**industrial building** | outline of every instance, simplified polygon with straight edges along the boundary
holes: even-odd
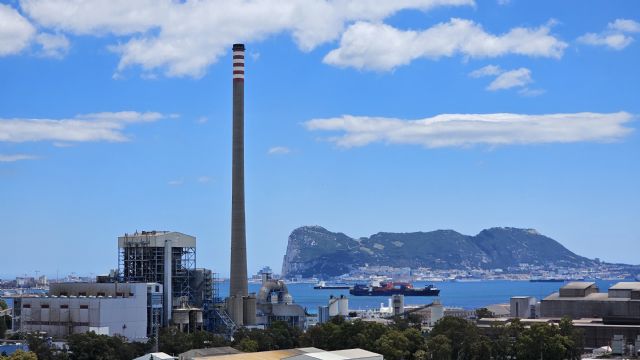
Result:
[[[205,328],[212,329],[215,317],[214,310],[214,297],[213,274],[209,269],[196,268],[196,238],[179,232],[171,231],[137,231],[132,234],[128,234],[118,237],[118,282],[152,282],[162,284],[165,290],[163,296],[163,326],[174,324],[186,331]]]
[[[253,323],[269,326],[276,321],[282,321],[294,326],[302,329],[306,327],[307,312],[302,306],[294,303],[293,298],[289,292],[287,287],[283,280],[277,280],[272,278],[270,273],[263,272],[263,282],[259,292],[256,298],[255,306],[256,312],[255,319],[252,319]],[[245,317],[249,315],[245,310]]]
[[[163,289],[161,284],[153,283],[53,283],[47,296],[31,297],[18,297],[14,299],[14,330],[25,332],[44,332],[55,338],[61,338],[73,334],[93,331],[99,334],[123,336],[132,341],[145,341],[157,335],[162,322],[162,299]]]
[[[640,325],[640,282],[620,282],[610,287],[607,292],[600,292],[595,282],[571,282],[560,288],[558,292],[552,294],[542,300],[540,304],[540,317],[547,318],[559,318],[567,315],[573,319],[588,318],[599,318],[608,324],[633,324]]]
[[[527,319],[536,317],[536,298],[529,296],[515,296],[510,298],[510,316],[514,318],[522,318]]]
[[[127,282],[162,283],[164,288],[163,308],[163,325],[167,325],[172,321],[172,308],[184,298],[191,302],[194,296],[191,287],[191,278],[196,268],[196,241],[195,237],[177,232],[161,231],[143,231],[118,237],[118,268],[121,282]]]
[[[491,324],[508,322],[515,318],[520,318],[523,325],[527,326],[534,323],[558,323],[564,317],[572,318],[573,326],[583,331],[585,348],[593,349],[614,344],[622,342],[624,346],[634,345],[640,335],[640,282],[620,282],[613,285],[605,292],[601,292],[595,282],[570,282],[561,287],[558,291],[548,296],[536,304],[535,298],[527,296],[517,296],[511,298],[511,316],[503,318],[483,319],[479,320],[479,327],[489,329]]]
[[[324,323],[329,322],[331,318],[338,316],[344,317],[348,317],[349,312],[348,303],[349,305],[348,299],[345,295],[341,295],[338,297],[331,295],[330,296],[327,306],[318,306],[318,323]]]

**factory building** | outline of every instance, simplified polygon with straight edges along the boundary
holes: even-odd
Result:
[[[558,292],[552,294],[541,301],[540,308],[540,316],[544,318],[557,318],[569,315],[572,319],[589,318],[602,318],[604,323],[613,324],[640,324],[640,282],[620,282],[610,287],[607,292],[600,292],[595,282],[571,282],[560,288]]]
[[[14,310],[16,331],[27,332],[44,332],[55,338],[61,338],[73,334],[93,331],[99,334],[123,336],[132,341],[145,341],[157,335],[162,322],[162,299],[163,289],[161,284],[153,283],[55,283],[51,285],[49,295],[37,297],[21,297],[15,298]]]
[[[345,295],[341,295],[337,297],[330,295],[328,305],[318,307],[318,323],[324,323],[329,322],[331,318],[338,316],[345,318],[349,316],[349,305],[348,299]]]
[[[510,316],[516,318],[522,318],[527,319],[536,317],[536,298],[529,296],[515,296],[510,298]]]
[[[213,275],[211,270],[196,268],[196,238],[179,232],[171,231],[137,231],[132,234],[128,234],[118,237],[118,282],[152,282],[162,284],[164,289],[163,300],[163,326],[174,324],[185,330],[193,330],[203,328],[209,317],[205,311],[212,307],[214,298]],[[178,316],[177,321],[173,316]]]
[[[291,325],[302,329],[306,327],[306,319],[308,315],[303,307],[293,302],[293,298],[289,292],[287,287],[283,280],[274,280],[269,273],[263,273],[263,283],[259,292],[256,298],[256,302],[250,306],[257,310],[257,313],[251,321],[255,324],[269,326],[276,321],[283,321]],[[339,303],[335,301],[335,308],[338,309]],[[249,315],[245,310],[245,316]]]
[[[640,282],[620,282],[613,285],[605,292],[601,292],[595,282],[571,282],[561,287],[558,291],[546,297],[536,307],[534,298],[525,296],[519,296],[511,298],[511,318],[481,319],[480,328],[489,328],[491,323],[505,323],[515,318],[520,318],[523,325],[528,326],[534,323],[545,323],[556,324],[564,317],[572,318],[574,327],[581,330],[584,335],[584,347],[593,349],[605,346],[611,346],[615,342],[622,342],[624,346],[631,345],[640,338]],[[539,307],[539,314],[534,313]]]

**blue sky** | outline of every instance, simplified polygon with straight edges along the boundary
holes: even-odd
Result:
[[[227,275],[230,237],[231,101],[231,43],[246,42],[246,175],[249,272],[268,264],[279,271],[290,231],[301,225],[319,225],[357,237],[384,231],[406,232],[451,229],[470,235],[495,225],[534,228],[582,255],[610,261],[638,263],[640,210],[640,138],[638,131],[640,80],[640,4],[635,1],[475,1],[469,0],[345,1],[78,1],[28,0],[0,2],[0,219],[4,257],[0,277],[28,273],[104,273],[117,265],[117,235],[138,230],[176,230],[198,237],[198,264]]]

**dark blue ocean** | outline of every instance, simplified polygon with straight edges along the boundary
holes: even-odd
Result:
[[[485,281],[459,282],[436,282],[432,284],[442,290],[439,297],[405,297],[405,304],[427,304],[438,298],[446,307],[459,307],[467,309],[472,309],[498,303],[509,303],[511,296],[533,296],[539,299],[543,298],[558,290],[563,284],[562,282],[540,282],[493,280]],[[309,312],[316,313],[318,306],[326,305],[330,295],[344,295],[349,296],[349,309],[360,310],[379,308],[381,302],[388,306],[388,297],[350,296],[348,290],[319,290],[313,289],[314,284],[302,283],[286,284],[295,302],[307,308]],[[618,281],[610,281],[598,280],[596,282],[602,292],[607,291],[608,287]],[[219,284],[220,296],[224,298],[228,295],[228,281]],[[249,284],[249,291],[258,293],[260,284]],[[420,287],[429,284],[425,282],[415,282],[414,287]]]

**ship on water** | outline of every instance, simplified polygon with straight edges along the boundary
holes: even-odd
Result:
[[[565,282],[566,280],[562,278],[532,278],[528,281],[533,282]]]
[[[328,284],[324,281],[319,281],[314,287],[314,289],[318,289],[322,290],[329,289],[349,289],[352,287],[346,284]]]
[[[380,282],[382,283],[369,285],[357,284],[349,291],[351,295],[358,296],[387,296],[400,294],[407,296],[438,296],[441,290],[431,284],[421,288],[414,288],[412,284],[401,282]]]

